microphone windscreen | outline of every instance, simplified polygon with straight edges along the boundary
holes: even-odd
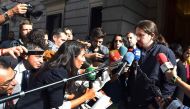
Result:
[[[88,73],[86,76],[87,79],[93,81],[96,79],[96,72],[92,72],[93,71],[96,69],[93,67],[88,67],[85,71],[85,73]],[[90,73],[89,72],[90,72],[92,73]]]
[[[119,52],[121,56],[124,56],[127,52],[128,51],[127,46],[126,48],[123,44],[119,49]]]
[[[127,62],[128,66],[131,66],[132,62],[133,62],[135,57],[133,53],[131,52],[127,52],[124,56],[123,60],[121,61],[126,62]]]
[[[169,61],[168,60],[168,59],[164,53],[159,53],[159,55],[158,53],[156,57],[157,61],[159,61],[160,64],[162,64]]]
[[[114,62],[120,60],[121,58],[121,56],[118,50],[112,50],[111,52],[110,50],[109,56],[110,62]]]
[[[139,61],[141,56],[141,52],[140,49],[137,48],[133,50],[133,55],[134,53],[135,59],[133,60],[138,61]]]

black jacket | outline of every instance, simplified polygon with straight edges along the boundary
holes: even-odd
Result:
[[[65,91],[65,83],[61,83],[61,84],[54,85],[47,88],[43,90],[35,92],[35,93],[28,94],[24,97],[18,100],[16,107],[18,109],[43,109],[56,108],[62,105],[63,103]],[[41,72],[36,78],[33,82],[33,88],[39,87],[42,86],[59,81],[64,80],[62,79],[67,78],[67,72],[64,67],[59,67],[61,68],[55,68],[51,70],[49,70],[45,72]]]

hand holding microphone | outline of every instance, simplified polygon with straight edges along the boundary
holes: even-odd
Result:
[[[160,67],[163,73],[165,73],[169,71],[170,69],[170,71],[173,70],[174,66],[172,64],[168,59],[164,53],[160,53],[156,56],[157,60],[157,62],[158,60],[161,65]]]
[[[174,66],[173,70],[170,70],[170,72],[165,73],[166,78],[171,81],[173,82],[171,83],[175,83],[177,78],[179,78],[177,75],[177,69],[176,71],[177,67],[178,66]]]
[[[160,53],[157,55],[157,59],[161,65],[160,67],[163,73],[165,73],[166,78],[174,83],[175,83],[177,78],[178,78],[176,68],[177,70],[177,66],[173,66],[171,62],[170,62],[164,53]]]

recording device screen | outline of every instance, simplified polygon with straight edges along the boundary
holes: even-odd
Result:
[[[98,98],[97,97],[93,98],[96,100],[91,100],[86,103],[91,107],[96,103],[97,100],[98,102]]]

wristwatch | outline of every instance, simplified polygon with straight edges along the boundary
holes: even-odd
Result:
[[[3,15],[6,21],[7,20],[9,19],[9,16],[7,12],[6,12],[4,13],[3,14]]]
[[[176,80],[179,79],[177,78],[182,79],[178,76],[173,76],[171,81],[172,81],[173,84],[176,84]]]

